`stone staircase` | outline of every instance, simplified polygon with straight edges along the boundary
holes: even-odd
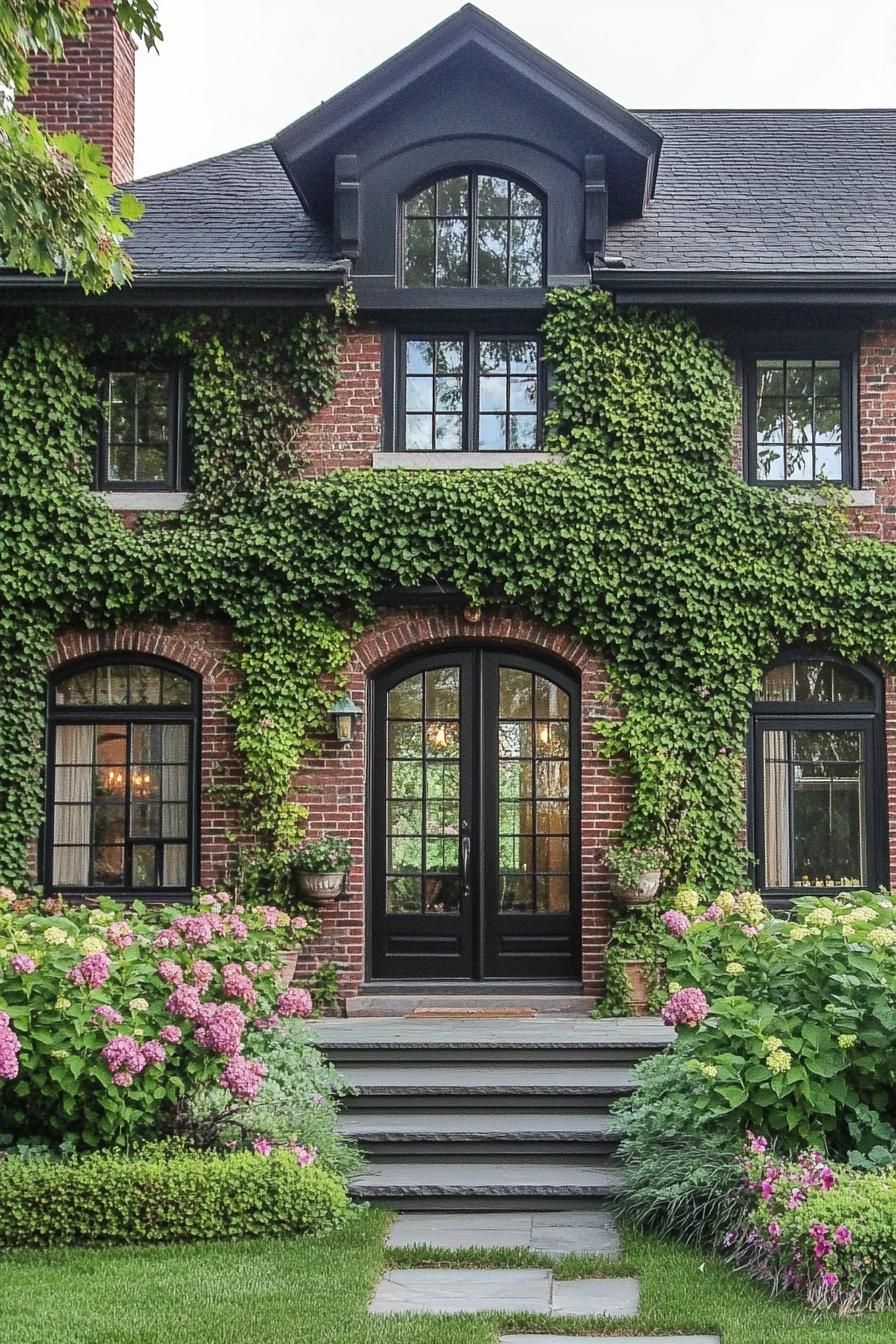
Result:
[[[351,1185],[354,1197],[402,1210],[520,1210],[593,1208],[607,1201],[619,1187],[620,1174],[613,1157],[616,1141],[609,1133],[608,1110],[615,1099],[635,1089],[631,1070],[639,1060],[667,1045],[673,1034],[652,1019],[595,1021],[583,1016],[546,1015],[522,1018],[357,1018],[319,1022],[314,1031],[332,1062],[358,1092],[347,1099],[339,1127],[359,1144],[369,1163]]]

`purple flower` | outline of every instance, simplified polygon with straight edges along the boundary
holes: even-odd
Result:
[[[741,932],[748,937],[757,937],[761,935],[762,931],[760,927],[753,925],[741,925]]]
[[[822,1281],[825,1287],[829,1289],[835,1288],[839,1282],[839,1278],[837,1274],[832,1272],[826,1272],[823,1276]]]
[[[134,936],[129,924],[125,921],[120,921],[110,925],[106,931],[106,939],[119,949],[124,949],[131,945],[134,941]]]
[[[117,1035],[107,1042],[100,1053],[102,1058],[113,1075],[123,1071],[129,1074],[139,1074],[145,1066],[145,1061],[137,1042],[132,1037],[125,1035]]]
[[[166,1000],[166,1010],[173,1015],[195,1020],[202,1006],[199,993],[196,987],[180,984]]]
[[[21,1044],[16,1034],[9,1026],[10,1019],[7,1013],[0,1011],[0,1079],[12,1081],[18,1076],[19,1068],[17,1056],[21,1048]]]
[[[17,974],[32,974],[36,969],[36,963],[33,958],[25,954],[16,954],[11,957],[10,962],[10,969]]]
[[[180,966],[176,963],[168,959],[161,959],[156,968],[157,973],[162,980],[170,984],[179,985],[183,980],[183,972]]]
[[[712,922],[716,922],[720,920],[724,917],[724,913],[722,909],[716,902],[712,902],[707,908],[703,915],[703,919]]]
[[[250,1101],[256,1096],[267,1071],[265,1065],[259,1061],[253,1061],[235,1054],[228,1062],[221,1074],[219,1084],[241,1100]]]
[[[124,1069],[113,1074],[112,1080],[118,1087],[128,1087],[132,1085],[134,1080],[132,1073]]]
[[[851,1244],[852,1240],[852,1234],[850,1229],[846,1225],[841,1225],[836,1228],[834,1235],[834,1239],[837,1245],[842,1246]]]
[[[771,1221],[768,1226],[768,1231],[769,1235],[774,1241],[781,1237],[781,1225],[776,1221]]]
[[[161,1027],[159,1034],[160,1040],[166,1044],[175,1045],[180,1044],[183,1038],[182,1030],[177,1026],[172,1024]]]
[[[278,996],[277,1003],[277,1008],[280,1014],[285,1017],[306,1017],[311,1013],[313,1005],[310,993],[304,989],[287,989]]]
[[[202,1025],[198,1026],[195,1032],[195,1040],[202,1047],[216,1053],[234,1057],[239,1054],[245,1023],[245,1018],[241,1010],[234,1004],[204,1005],[206,1010],[201,1019]]]
[[[751,1131],[747,1131],[749,1142],[750,1151],[755,1154],[762,1154],[768,1149],[768,1140],[761,1136],[756,1136]]]
[[[685,988],[674,992],[662,1009],[662,1019],[666,1025],[696,1027],[705,1019],[709,1011],[709,1006],[705,996],[701,990],[696,988]]]
[[[111,973],[111,960],[105,953],[97,952],[86,957],[69,970],[67,978],[73,984],[80,987],[97,988],[107,981]]]
[[[273,1145],[269,1140],[259,1136],[253,1143],[253,1149],[257,1154],[267,1157],[273,1150]]]
[[[109,1005],[98,1005],[94,1010],[94,1016],[110,1025],[121,1025],[124,1021],[122,1014],[117,1011]]]
[[[823,1166],[819,1174],[823,1190],[826,1192],[833,1188],[836,1184],[837,1178],[835,1174],[828,1166]]]
[[[149,1040],[142,1045],[140,1052],[145,1066],[164,1063],[166,1057],[166,1053],[163,1046],[159,1040]]]
[[[670,909],[663,913],[661,920],[667,932],[672,936],[680,937],[687,933],[690,927],[690,922],[687,915],[680,911]]]

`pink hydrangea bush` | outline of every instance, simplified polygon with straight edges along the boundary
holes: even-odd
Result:
[[[4,1128],[18,1138],[33,1136],[97,1146],[178,1131],[187,1097],[218,1085],[242,1103],[256,1095],[266,1072],[259,1055],[282,1019],[310,1014],[313,1005],[306,989],[283,989],[277,978],[280,951],[310,929],[307,922],[297,931],[290,915],[272,906],[245,908],[224,891],[203,895],[192,908],[174,907],[155,913],[137,904],[125,914],[111,900],[94,909],[67,907],[60,902],[0,901],[0,1102]]]
[[[732,1227],[723,1237],[722,1252],[739,1268],[765,1283],[773,1292],[797,1293],[814,1309],[835,1309],[841,1314],[893,1307],[896,1290],[896,1179],[892,1171],[870,1174],[831,1164],[817,1148],[789,1158],[776,1154],[765,1139],[751,1134],[741,1159],[742,1183]]]

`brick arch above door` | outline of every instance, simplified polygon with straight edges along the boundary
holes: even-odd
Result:
[[[630,781],[611,772],[610,764],[599,755],[593,721],[609,712],[605,704],[608,681],[605,661],[567,630],[555,629],[528,615],[504,608],[483,610],[479,620],[468,620],[461,611],[421,607],[387,612],[359,638],[345,672],[348,689],[355,702],[367,710],[369,685],[376,675],[394,661],[447,646],[488,645],[545,655],[576,671],[581,683],[582,729],[581,791],[582,915],[583,984],[587,993],[596,994],[602,985],[604,954],[608,933],[609,892],[601,852],[625,820],[631,795]],[[324,913],[324,934],[316,949],[316,961],[334,960],[340,965],[345,989],[352,994],[365,977],[365,831],[367,812],[368,737],[366,714],[348,747],[339,747],[330,733],[323,739],[321,755],[308,761],[300,776],[297,798],[308,808],[308,831],[338,834],[350,842],[354,856],[346,899]]]

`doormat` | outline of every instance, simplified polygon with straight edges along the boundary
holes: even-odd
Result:
[[[536,1010],[528,1007],[510,1008],[443,1008],[417,1007],[405,1016],[411,1018],[500,1018],[533,1017],[537,1016]]]

